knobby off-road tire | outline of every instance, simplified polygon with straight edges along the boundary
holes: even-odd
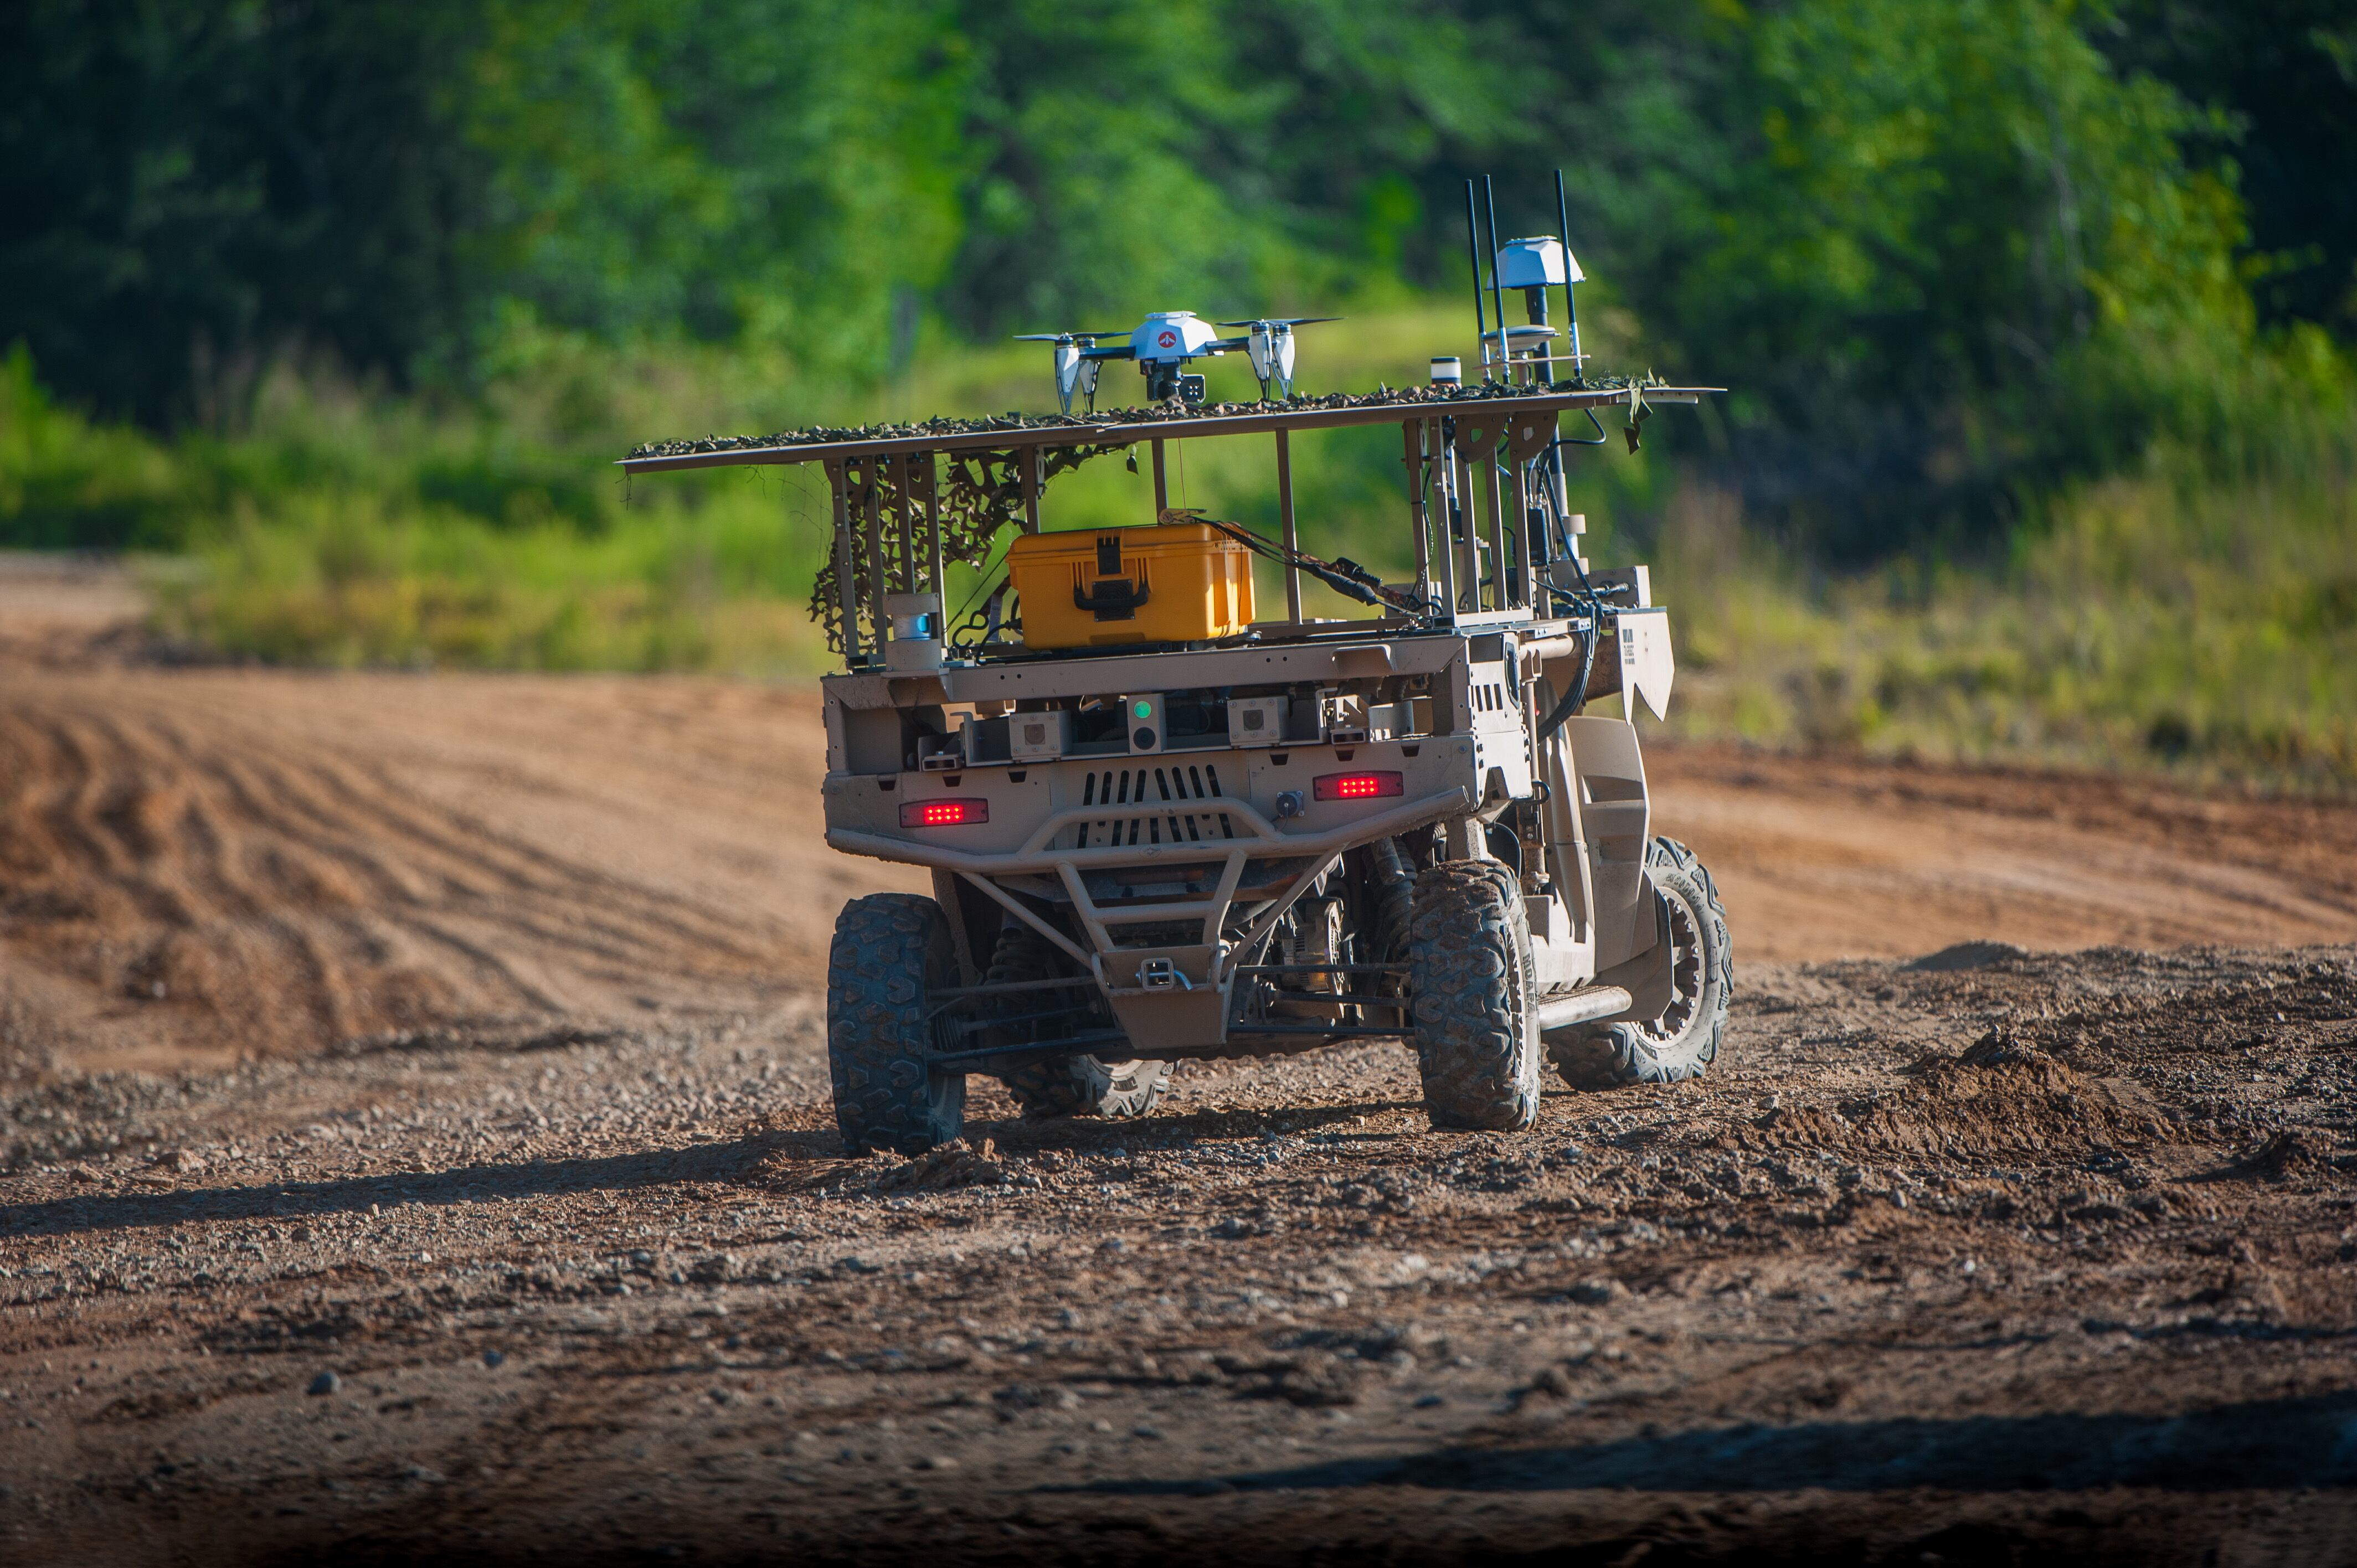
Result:
[[[1510,869],[1493,862],[1459,860],[1428,868],[1416,878],[1408,955],[1414,1036],[1429,1115],[1437,1128],[1520,1131],[1534,1123],[1539,1102],[1540,1053],[1529,929],[1519,887]]]
[[[998,1074],[1025,1116],[1039,1119],[1085,1113],[1116,1119],[1145,1115],[1159,1101],[1170,1079],[1170,1064],[1153,1060],[1104,1061],[1092,1055],[1025,1064]],[[991,984],[1052,978],[1069,972],[1057,950],[1028,927],[1010,926],[1001,931],[986,976]],[[1021,995],[1008,1000],[1028,1012],[1030,1006]]]
[[[846,1145],[855,1153],[885,1150],[914,1155],[957,1138],[963,1126],[966,1075],[931,1068],[928,1060],[938,1052],[932,993],[957,983],[955,957],[947,915],[933,899],[917,895],[888,893],[866,896],[847,903],[835,922],[828,976],[828,1048],[837,1123]]]
[[[1605,1090],[1644,1083],[1672,1083],[1700,1076],[1714,1060],[1724,1036],[1733,988],[1731,940],[1725,910],[1713,879],[1696,856],[1680,842],[1662,836],[1649,845],[1646,872],[1667,904],[1673,954],[1674,999],[1660,1016],[1644,1022],[1582,1026],[1548,1036],[1548,1054],[1566,1082],[1577,1090]]]

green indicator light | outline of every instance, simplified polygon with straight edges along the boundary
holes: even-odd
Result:
[[[1142,719],[1152,717],[1152,703],[1148,701],[1140,700],[1134,704],[1134,710],[1135,716]]]

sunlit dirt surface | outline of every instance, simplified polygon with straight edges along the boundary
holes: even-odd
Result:
[[[1657,751],[1658,828],[1690,841],[1721,875],[1737,933],[1739,995],[1727,1052],[1709,1079],[1672,1090],[1550,1095],[1529,1135],[1433,1133],[1406,1051],[1388,1045],[1184,1069],[1165,1111],[1140,1122],[1024,1122],[976,1079],[967,1145],[916,1162],[845,1157],[826,1102],[822,985],[825,932],[845,896],[918,881],[820,847],[813,694],[706,681],[311,674],[157,665],[137,641],[0,591],[0,1561],[28,1563],[1187,1561],[2343,1563],[2357,1558],[2357,813],[2089,779]]]

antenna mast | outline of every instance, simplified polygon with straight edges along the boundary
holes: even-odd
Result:
[[[1570,280],[1570,257],[1567,205],[1563,172],[1559,166],[1555,175],[1561,239],[1566,252],[1566,324],[1575,383],[1585,384],[1585,370],[1577,326],[1574,286]]]
[[[1507,332],[1496,262],[1499,242],[1491,177],[1485,174],[1482,177],[1483,193],[1489,219],[1489,247],[1491,257],[1491,286],[1494,315],[1499,323],[1499,359],[1509,382],[1512,380],[1509,338]]]
[[[1485,380],[1487,380],[1490,362],[1480,263],[1480,231],[1476,215],[1473,179],[1466,180],[1466,202],[1469,239],[1469,259],[1472,271],[1472,286],[1477,314],[1477,338]]]

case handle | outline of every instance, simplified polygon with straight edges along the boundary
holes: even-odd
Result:
[[[1109,578],[1097,580],[1090,589],[1084,590],[1076,584],[1073,588],[1073,603],[1077,608],[1092,611],[1098,621],[1133,619],[1137,609],[1150,602],[1150,585],[1141,579],[1134,584],[1129,578]]]

